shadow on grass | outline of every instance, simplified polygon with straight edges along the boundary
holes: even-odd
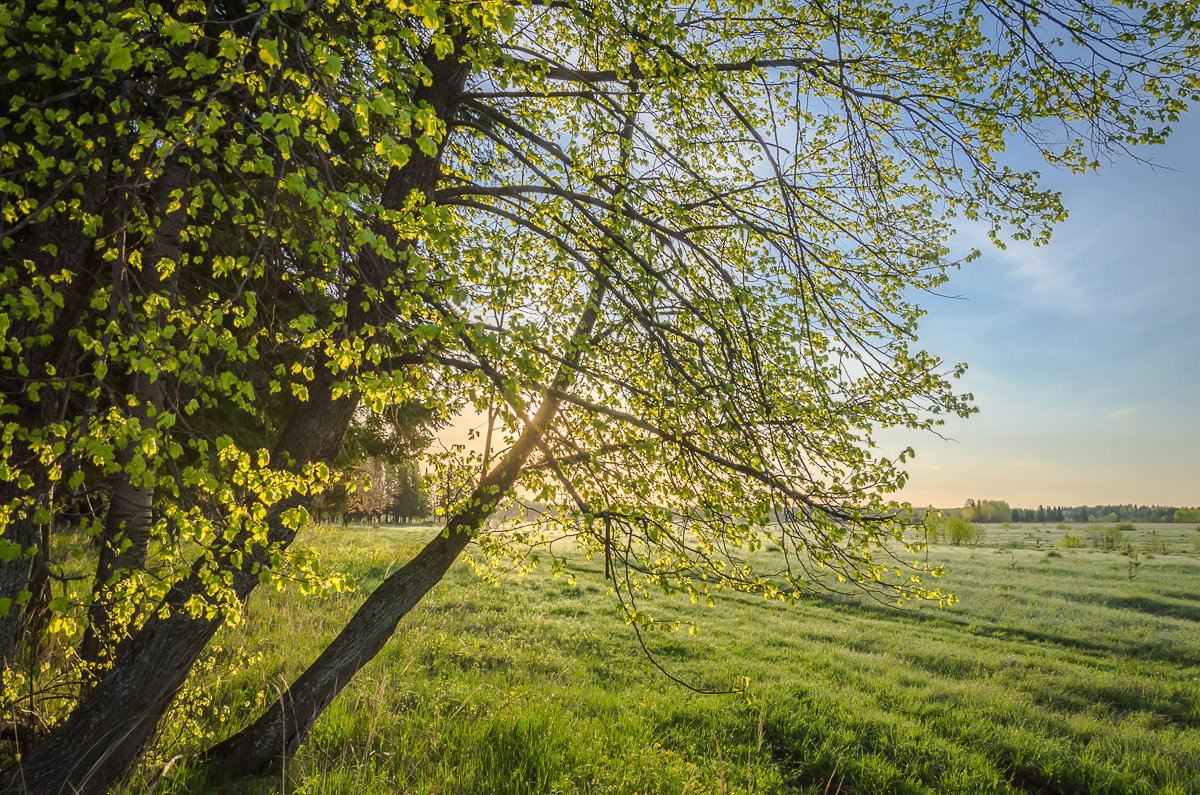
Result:
[[[1149,643],[1131,640],[1095,640],[1084,637],[998,623],[979,616],[971,616],[943,611],[935,612],[918,609],[900,609],[887,605],[849,601],[834,597],[813,597],[823,600],[829,608],[843,613],[852,612],[891,624],[907,624],[966,633],[976,637],[1004,641],[1019,641],[1043,643],[1074,652],[1099,656],[1172,663],[1188,666],[1200,666],[1200,654],[1189,652],[1169,643]],[[1145,601],[1135,597],[1127,601]]]
[[[1105,606],[1120,609],[1125,609],[1162,617],[1179,619],[1195,622],[1200,622],[1200,601],[1181,604],[1177,601],[1166,601],[1149,597],[1136,596],[1132,597],[1110,597],[1102,599],[1099,603]]]

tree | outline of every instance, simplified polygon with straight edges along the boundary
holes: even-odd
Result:
[[[952,385],[961,372],[915,346],[920,291],[938,288],[957,265],[945,245],[955,217],[983,224],[992,236],[1043,239],[1064,213],[1056,195],[1000,161],[1007,137],[1021,138],[1066,169],[1089,170],[1105,153],[1159,140],[1197,94],[1195,4],[960,3],[919,6],[724,3],[711,7],[591,2],[234,2],[182,5],[80,2],[67,6],[10,3],[0,12],[5,39],[0,154],[4,403],[0,657],[8,695],[41,692],[13,661],[30,653],[34,594],[59,616],[47,632],[83,626],[100,638],[82,673],[69,655],[51,668],[80,688],[47,737],[34,737],[5,775],[11,789],[102,791],[133,763],[211,636],[261,581],[319,577],[290,547],[312,501],[346,476],[337,459],[356,417],[410,404],[443,421],[465,406],[490,415],[495,433],[481,459],[437,472],[447,529],[368,597],[344,631],[266,713],[209,754],[233,773],[256,770],[302,742],[316,717],[469,544],[494,562],[567,531],[606,562],[626,617],[638,633],[657,626],[639,600],[650,587],[707,599],[728,588],[789,600],[817,587],[864,587],[903,599],[943,599],[908,553],[909,510],[895,501],[911,451],[882,456],[870,440],[878,427],[930,428],[973,407]],[[91,598],[73,606],[49,535],[95,538],[101,549]],[[517,492],[562,505],[530,530],[484,532],[484,521]],[[758,571],[747,553],[770,541],[784,552],[783,570]]]
[[[376,521],[394,516],[397,521],[408,521],[426,516],[430,513],[427,496],[415,461],[387,462],[377,458],[368,458],[357,465],[352,491],[346,497],[343,509],[344,521],[357,520]]]
[[[426,517],[431,513],[428,495],[416,462],[408,462],[395,469],[392,492],[392,501],[388,509],[399,521],[408,522]]]
[[[1187,523],[1200,522],[1200,508],[1176,508],[1173,514],[1173,521],[1177,523]]]

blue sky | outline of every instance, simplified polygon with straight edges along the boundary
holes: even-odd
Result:
[[[885,436],[886,444],[908,443],[918,449],[904,497],[915,504],[960,505],[967,497],[1005,499],[1012,505],[1126,503],[1200,505],[1200,232],[1200,116],[1181,122],[1167,145],[1138,150],[1161,169],[1128,159],[1113,162],[1097,174],[1075,176],[1043,166],[1044,185],[1061,190],[1071,217],[1057,228],[1048,246],[1013,244],[1000,252],[965,229],[959,240],[983,248],[984,256],[957,273],[944,291],[960,298],[923,300],[930,311],[922,326],[921,344],[945,360],[970,363],[963,388],[974,393],[981,412],[967,420],[953,420],[945,431],[951,438]]]

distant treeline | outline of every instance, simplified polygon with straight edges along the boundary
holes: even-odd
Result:
[[[962,508],[941,509],[944,516],[959,517],[973,522],[988,523],[1014,522],[1019,523],[1074,522],[1136,522],[1159,523],[1200,523],[1200,508],[1137,505],[1055,506],[1039,506],[1035,508],[1012,508],[1006,501],[968,499]]]

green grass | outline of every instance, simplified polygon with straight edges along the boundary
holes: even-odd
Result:
[[[727,688],[750,676],[745,695],[699,695],[670,682],[651,666],[605,592],[602,564],[585,562],[576,586],[539,572],[482,586],[462,564],[402,623],[397,635],[320,718],[309,741],[284,769],[254,783],[255,791],[371,793],[769,793],[1072,792],[1085,793],[1200,793],[1200,555],[1185,551],[1188,528],[1179,529],[1178,551],[1141,557],[1131,580],[1128,556],[1085,549],[1054,549],[1061,528],[1019,526],[1010,530],[988,527],[987,547],[934,546],[931,554],[949,565],[944,584],[962,600],[952,607],[891,608],[861,598],[813,598],[793,607],[747,598],[725,599],[714,610],[676,601],[657,605],[699,625],[699,635],[651,633],[646,641],[670,672],[699,687]],[[158,791],[209,791],[217,785],[183,762],[159,775],[167,759],[194,749],[206,733],[230,733],[259,708],[249,693],[281,686],[315,656],[374,583],[408,558],[429,531],[324,528],[308,537],[331,564],[348,568],[360,579],[360,591],[318,602],[289,591],[256,594],[246,623],[219,636],[219,662],[237,662],[237,673],[205,684],[166,732],[153,762],[130,789],[155,784]]]

